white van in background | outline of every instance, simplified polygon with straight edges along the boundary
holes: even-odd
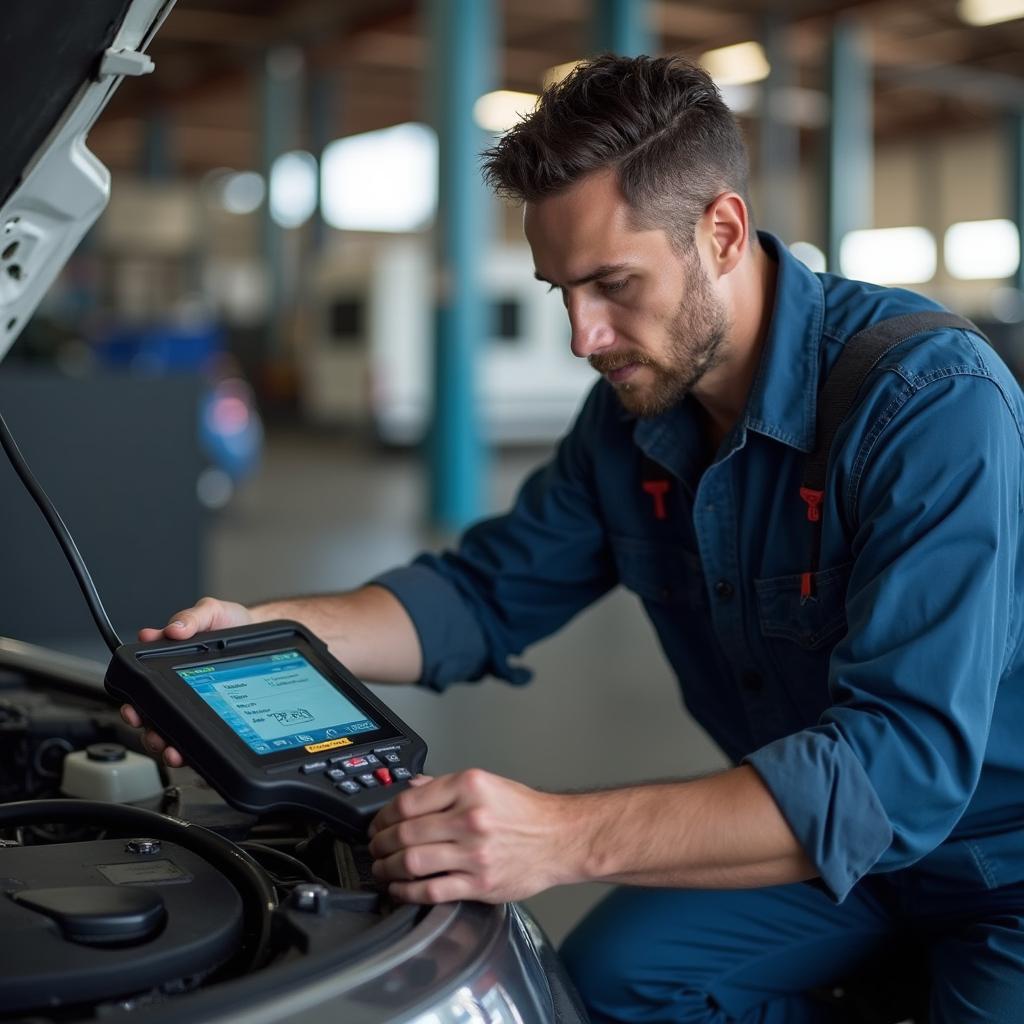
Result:
[[[300,352],[300,407],[312,425],[367,427],[385,443],[403,445],[419,443],[428,427],[433,391],[433,325],[436,282],[431,249],[427,237],[353,241],[323,256],[310,287],[311,325]],[[534,278],[530,250],[525,245],[497,247],[488,252],[482,273],[486,299],[477,366],[479,414],[485,436],[495,443],[548,442],[564,433],[595,377],[587,364],[570,353],[568,320],[559,297]]]

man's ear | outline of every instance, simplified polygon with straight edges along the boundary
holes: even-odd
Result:
[[[748,210],[742,198],[736,192],[723,192],[714,199],[705,210],[698,227],[699,234],[704,236],[704,248],[708,261],[707,268],[718,276],[728,274],[738,265],[746,253],[750,242]]]

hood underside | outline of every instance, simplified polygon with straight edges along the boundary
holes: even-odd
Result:
[[[123,76],[145,74],[154,67],[143,54],[157,27],[161,24],[174,0],[95,0],[69,5],[66,0],[6,0],[0,29],[0,67],[4,68],[5,138],[0,150],[0,359],[4,355],[77,245],[105,207],[109,194],[109,173],[85,146],[86,135]]]

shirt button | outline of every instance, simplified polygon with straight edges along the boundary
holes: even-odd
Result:
[[[763,687],[763,678],[759,673],[752,671],[744,671],[741,677],[741,685],[747,691],[751,693],[757,693],[761,691]]]
[[[734,587],[728,580],[720,579],[714,585],[714,591],[718,598],[724,601],[730,599],[734,593]]]

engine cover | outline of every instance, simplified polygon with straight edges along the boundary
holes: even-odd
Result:
[[[193,985],[230,958],[240,945],[243,917],[242,900],[230,881],[198,855],[176,844],[151,840],[112,839],[87,842],[0,848],[0,933],[4,952],[0,960],[0,1006],[5,1011],[24,1011],[108,1000],[156,989],[170,991]]]

